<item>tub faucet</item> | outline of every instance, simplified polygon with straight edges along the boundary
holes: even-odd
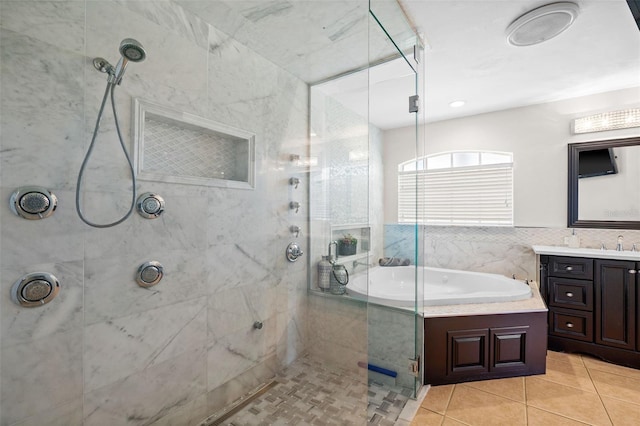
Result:
[[[616,251],[623,251],[623,236],[621,235],[619,235],[617,239]]]

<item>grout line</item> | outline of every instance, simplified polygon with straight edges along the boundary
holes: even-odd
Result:
[[[532,405],[531,406],[527,405],[527,408],[531,407],[532,408],[548,413],[561,418],[571,420],[572,422],[576,422],[582,424],[593,426],[591,423],[588,423],[582,420],[581,420],[565,415],[539,407]]]
[[[446,416],[447,412],[448,409],[450,404],[457,385],[455,383],[448,397],[445,407],[444,411],[443,416]]]
[[[608,410],[602,399],[602,396],[598,390],[598,389],[591,375],[591,371],[587,367],[587,371],[590,380],[603,407],[608,418],[612,425],[614,424],[613,420],[610,415]]]

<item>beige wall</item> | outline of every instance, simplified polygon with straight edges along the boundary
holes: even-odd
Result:
[[[573,137],[570,133],[571,119],[595,113],[640,106],[640,87],[606,93],[543,104],[430,123],[425,126],[427,154],[445,151],[481,149],[499,151],[509,151],[514,153],[514,220],[516,226],[547,227],[566,227],[567,181],[567,145],[570,143],[635,136],[640,136],[640,128],[595,133]],[[384,135],[384,187],[385,223],[397,223],[397,165],[412,158],[415,151],[414,129],[410,128],[387,130]]]

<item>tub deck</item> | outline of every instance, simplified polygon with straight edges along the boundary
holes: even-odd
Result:
[[[532,281],[529,284],[531,288],[532,297],[524,300],[505,302],[479,303],[447,305],[425,306],[419,312],[424,318],[463,316],[485,315],[496,314],[506,314],[532,312],[547,312],[546,304],[541,296],[538,282]]]

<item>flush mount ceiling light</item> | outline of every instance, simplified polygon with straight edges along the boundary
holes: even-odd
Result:
[[[549,4],[532,10],[519,17],[509,25],[506,31],[507,39],[508,43],[514,46],[528,46],[537,44],[550,39],[558,35],[567,29],[575,20],[580,10],[577,4],[570,2],[559,2]]]

